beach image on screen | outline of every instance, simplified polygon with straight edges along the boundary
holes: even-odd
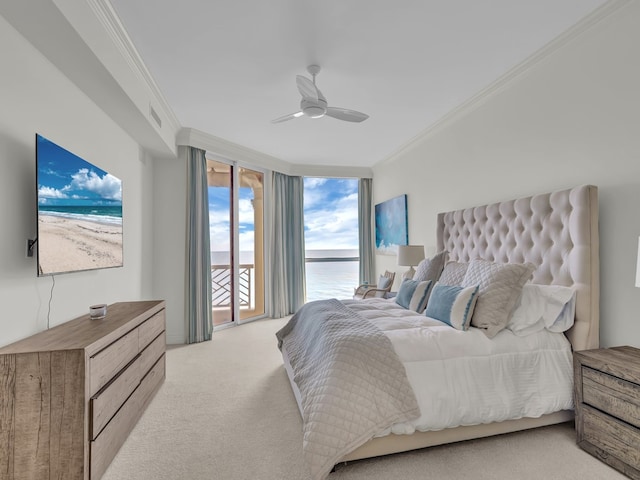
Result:
[[[35,138],[37,142],[38,236],[37,240],[38,258],[38,274],[43,275],[123,266],[122,184],[119,179],[39,135]]]

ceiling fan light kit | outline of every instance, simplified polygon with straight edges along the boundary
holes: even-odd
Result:
[[[315,102],[311,100],[303,98],[300,105],[303,114],[308,116],[312,118],[320,118],[326,114],[327,110],[327,104],[325,100],[319,99]]]
[[[320,66],[316,65],[308,65],[307,70],[312,76],[312,80],[300,75],[296,75],[296,82],[298,90],[302,97],[300,104],[300,111],[274,119],[271,123],[279,123],[306,115],[311,118],[319,118],[327,116],[341,120],[353,122],[361,122],[367,119],[369,115],[356,111],[338,107],[329,107],[326,99],[316,85],[316,76],[320,71]]]

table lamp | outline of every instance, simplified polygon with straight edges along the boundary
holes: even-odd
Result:
[[[403,279],[412,279],[415,273],[415,269],[413,267],[418,265],[425,257],[424,249],[424,245],[400,245],[398,248],[398,266],[410,266],[409,270],[402,275]]]

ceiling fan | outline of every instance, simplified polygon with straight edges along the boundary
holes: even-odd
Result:
[[[320,66],[316,65],[308,65],[307,70],[312,76],[312,80],[300,75],[295,76],[298,90],[302,96],[300,104],[300,111],[274,119],[271,123],[279,123],[306,115],[311,118],[320,118],[326,115],[341,120],[353,122],[361,122],[370,117],[366,114],[353,110],[337,107],[329,107],[327,103],[326,99],[316,85],[316,76],[320,71]]]

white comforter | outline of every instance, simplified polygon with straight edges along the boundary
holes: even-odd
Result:
[[[572,356],[570,344],[563,334],[544,331],[523,337],[514,336],[509,330],[503,330],[491,340],[479,330],[472,328],[467,332],[458,331],[439,321],[404,309],[391,300],[374,298],[365,300],[342,300],[344,304],[372,322],[388,336],[405,367],[409,381],[416,395],[422,415],[414,422],[397,424],[377,435],[382,436],[389,433],[410,434],[416,430],[424,431],[529,417],[536,417],[561,410],[573,409],[572,387],[573,383]]]

